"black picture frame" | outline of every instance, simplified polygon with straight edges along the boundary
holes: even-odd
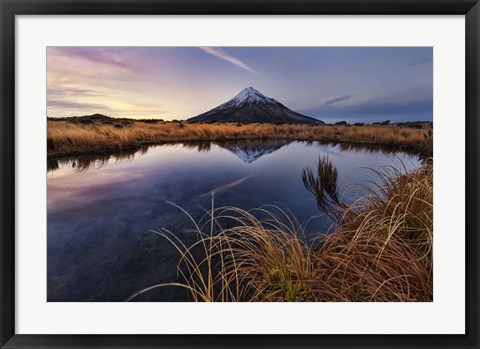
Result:
[[[96,348],[109,347],[138,348],[185,348],[240,347],[263,348],[269,347],[294,348],[319,347],[324,348],[399,348],[404,347],[427,348],[479,348],[479,264],[478,253],[480,249],[478,236],[479,150],[480,81],[479,77],[480,7],[479,0],[265,0],[237,2],[233,0],[75,0],[0,0],[1,32],[1,76],[1,121],[0,182],[1,202],[0,219],[1,223],[0,246],[1,251],[0,268],[0,344],[1,348]],[[466,300],[466,335],[460,335],[39,335],[15,334],[15,144],[15,15],[140,15],[144,14],[212,14],[219,15],[298,14],[342,14],[409,15],[413,14],[432,15],[466,15],[466,131]],[[443,321],[453,321],[446,317]]]

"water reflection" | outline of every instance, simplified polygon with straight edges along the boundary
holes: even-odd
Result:
[[[181,143],[184,148],[195,149],[200,152],[210,152],[213,146],[217,146],[230,151],[240,159],[246,163],[251,163],[266,155],[273,153],[291,142],[286,140],[255,139],[254,139],[250,140],[215,141],[193,142]]]
[[[259,140],[244,142],[211,142],[174,144],[146,147],[132,151],[111,155],[77,157],[48,161],[47,216],[47,240],[48,301],[121,301],[140,289],[157,283],[177,281],[178,253],[169,243],[149,230],[158,230],[164,227],[176,233],[187,243],[195,239],[191,224],[184,214],[166,201],[174,202],[184,209],[196,220],[200,219],[211,206],[211,193],[215,193],[215,207],[231,205],[245,210],[269,204],[275,204],[289,209],[299,222],[309,222],[305,226],[306,233],[313,235],[329,232],[330,224],[320,213],[314,198],[302,183],[302,171],[306,166],[315,167],[319,157],[327,155],[338,170],[338,192],[343,202],[357,195],[349,187],[349,183],[375,179],[370,172],[361,168],[389,165],[399,167],[405,165],[408,170],[418,165],[417,156],[403,152],[394,152],[384,148],[348,145]],[[140,297],[138,301],[186,301],[186,293],[180,289],[164,288]]]
[[[194,149],[201,153],[209,153],[214,145],[224,149],[228,150],[245,163],[251,163],[259,159],[264,156],[272,153],[293,142],[286,140],[255,139],[251,140],[213,141],[177,143],[187,149]],[[93,168],[100,168],[109,163],[117,163],[130,162],[136,157],[144,155],[148,152],[150,147],[156,146],[143,146],[135,149],[119,152],[113,154],[85,155],[52,159],[47,160],[47,171],[52,174],[62,167],[67,167],[72,169],[76,172],[83,172]],[[300,142],[306,147],[315,146],[330,146],[327,148],[323,148],[323,152],[333,155],[340,156],[344,153],[363,153],[391,155],[399,152],[399,148],[393,147],[353,143],[337,143],[313,141]],[[410,155],[414,156],[418,153],[408,148],[406,149],[400,149],[401,152]]]
[[[284,140],[253,140],[247,141],[244,140],[240,141],[218,142],[217,144],[221,147],[228,150],[234,154],[240,159],[246,163],[251,163],[259,159],[264,156],[272,153],[278,150],[289,143],[288,141]]]
[[[91,168],[100,168],[104,166],[112,160],[116,163],[129,162],[133,160],[136,156],[140,156],[146,154],[148,150],[149,146],[143,146],[132,150],[124,151],[111,154],[89,155],[84,155],[72,157],[67,157],[56,159],[47,159],[47,170],[49,173],[53,173],[61,167],[69,167],[73,169],[77,172],[83,172],[88,170]]]

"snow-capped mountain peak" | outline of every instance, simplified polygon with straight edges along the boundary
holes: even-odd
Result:
[[[247,87],[230,100],[204,113],[188,119],[191,122],[226,122],[249,123],[262,123],[291,124],[295,123],[302,124],[324,124],[323,121],[297,113],[289,109],[275,99],[265,96],[253,87]]]
[[[226,103],[225,104],[233,103],[237,105],[247,102],[253,103],[270,104],[280,104],[279,102],[272,98],[267,97],[254,88],[252,87],[247,87],[238,94]]]

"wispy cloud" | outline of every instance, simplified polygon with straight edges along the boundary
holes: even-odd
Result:
[[[259,74],[258,73],[241,60],[231,55],[225,51],[219,48],[207,47],[199,47],[200,49],[208,54],[209,54],[218,58],[226,61],[240,68],[255,74]]]
[[[384,119],[388,119],[392,117],[392,115],[405,115],[413,117],[420,114],[429,115],[431,117],[433,110],[433,101],[429,98],[413,98],[409,100],[405,99],[396,99],[388,97],[380,98],[371,99],[348,105],[328,105],[324,104],[316,108],[312,108],[308,110],[299,110],[304,114],[312,116],[317,116],[321,118],[322,116],[339,117],[364,116],[372,117],[379,116]]]
[[[347,96],[343,96],[334,98],[328,100],[322,105],[327,106],[328,106],[339,103],[340,102],[345,101],[352,98],[354,96],[350,95],[345,95]]]
[[[70,58],[79,58],[91,62],[132,71],[136,71],[140,68],[133,62],[133,57],[131,57],[132,51],[123,48],[115,47],[110,48],[108,47],[48,47],[49,54],[52,55],[66,56]]]
[[[92,89],[74,87],[62,86],[55,85],[47,87],[47,97],[52,99],[56,97],[97,97],[102,95],[99,92]]]
[[[48,110],[47,115],[52,117],[52,112],[54,116],[71,116],[78,112],[89,112],[93,113],[100,112],[112,112],[111,108],[103,104],[99,103],[88,103],[72,101],[64,100],[50,99],[48,102]]]

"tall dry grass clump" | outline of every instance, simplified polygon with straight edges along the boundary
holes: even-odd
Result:
[[[154,285],[136,293],[127,300],[133,300],[139,295],[159,287],[174,286],[187,289],[193,301],[211,302],[218,301],[291,301],[306,300],[311,297],[309,290],[303,287],[304,281],[313,278],[313,249],[309,247],[299,224],[292,220],[289,214],[277,207],[272,206],[248,211],[233,207],[224,207],[211,210],[202,224],[198,224],[184,211],[180,208],[190,219],[195,228],[191,232],[197,234],[198,240],[187,247],[173,232],[166,229],[153,232],[162,236],[171,242],[181,255],[178,265],[178,272],[184,282]]]
[[[433,239],[433,173],[431,165],[425,165],[412,173],[402,174],[392,169],[384,173],[377,173],[382,182],[365,197],[358,200],[346,210],[335,233],[326,236],[315,252],[318,278],[324,280],[335,293],[333,298],[320,298],[320,300],[359,301],[432,301],[433,295],[432,245]]]
[[[202,222],[198,223],[184,211],[191,220],[198,238],[194,244],[187,246],[173,233],[165,229],[157,233],[172,242],[181,255],[177,269],[183,282],[155,285],[134,294],[129,300],[158,287],[175,286],[187,289],[193,301],[432,301],[432,244],[433,190],[432,167],[428,164],[408,174],[389,168],[377,173],[381,181],[363,197],[352,204],[346,205],[342,203],[343,213],[336,216],[337,231],[327,235],[319,235],[316,243],[307,241],[301,225],[288,213],[277,207],[268,207],[247,211],[232,207],[218,208],[211,210]]]

